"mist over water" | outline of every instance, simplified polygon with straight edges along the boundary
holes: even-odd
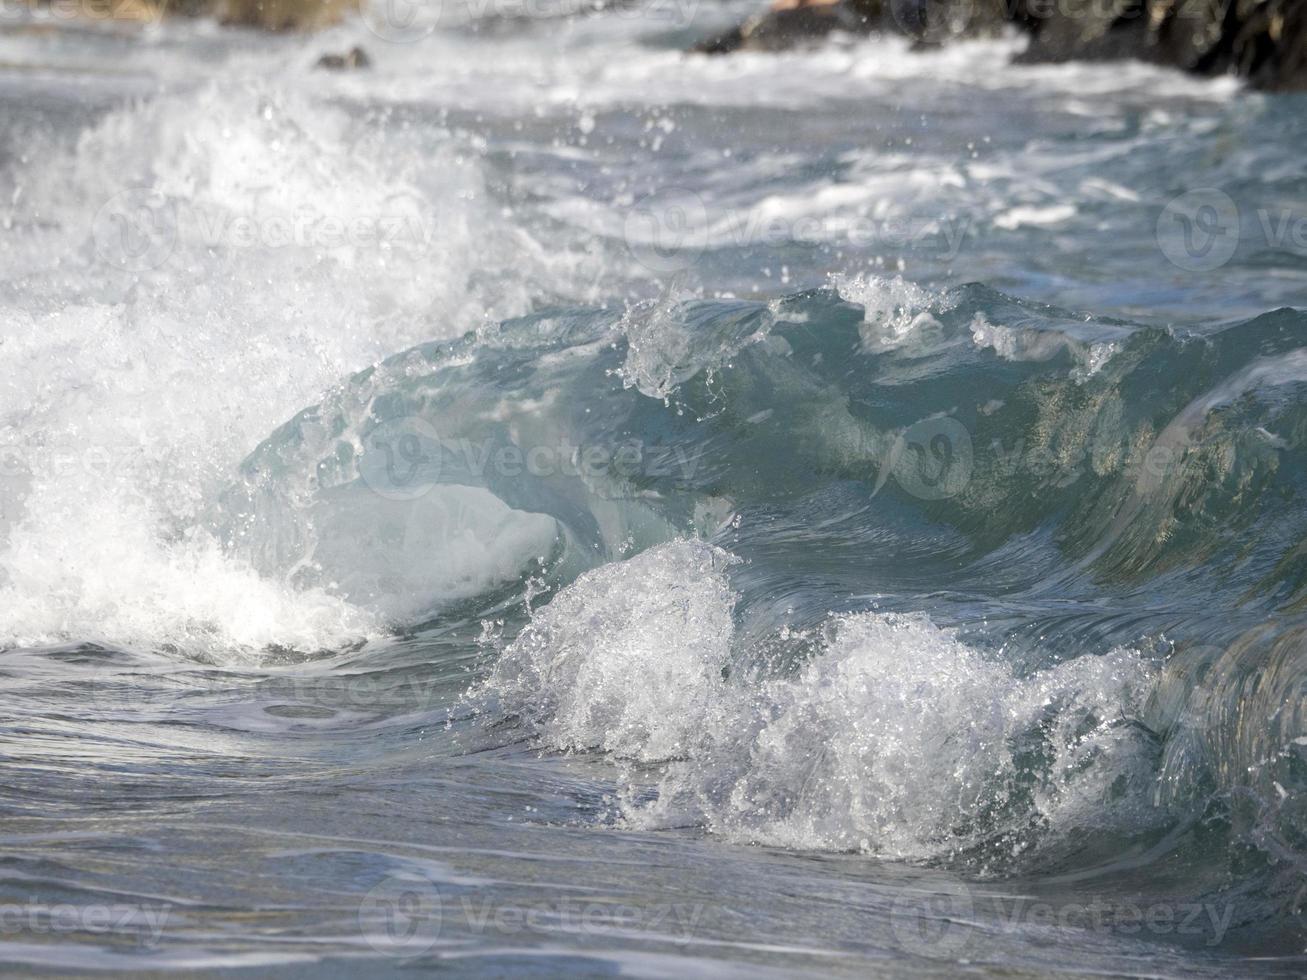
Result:
[[[707,59],[680,50],[744,8],[656,4],[586,13],[461,11],[401,31],[372,13],[315,36],[249,34],[201,22],[0,32],[0,685],[4,689],[0,961],[20,969],[328,972],[449,968],[471,974],[952,974],[1299,975],[1307,862],[1304,676],[1307,282],[1301,101],[1132,64],[1010,67],[1011,38],[914,53],[901,40],[834,40],[800,52]],[[320,54],[367,49],[368,71],[315,71]]]

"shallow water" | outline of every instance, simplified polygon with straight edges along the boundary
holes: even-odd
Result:
[[[1307,844],[1304,671],[1307,313],[1307,252],[1302,101],[1134,65],[1007,67],[1015,39],[910,54],[900,42],[835,40],[803,53],[704,59],[677,51],[742,9],[659,4],[593,14],[469,19],[464,9],[401,31],[374,16],[314,37],[259,36],[197,23],[136,28],[9,20],[0,36],[4,236],[0,236],[0,684],[6,694],[0,791],[0,962],[26,970],[371,972],[423,968],[493,975],[867,974],[1300,975]],[[340,75],[312,70],[320,53],[365,46],[374,67]]]

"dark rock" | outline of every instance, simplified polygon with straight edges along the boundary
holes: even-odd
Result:
[[[1042,4],[1036,0],[1027,7],[1033,13],[1028,25],[1032,35],[1030,46],[1016,60],[1023,63],[1058,62],[1073,60],[1147,59],[1150,52],[1150,37],[1153,33],[1143,0],[1126,0],[1078,5],[1073,8],[1063,3]]]
[[[890,16],[888,23],[891,28],[916,39],[921,44],[927,45],[944,43],[957,38],[991,36],[1013,23],[1024,23],[1026,0],[888,0],[887,6]]]
[[[1031,45],[1017,60],[1025,63],[1133,59],[1177,67],[1203,75],[1237,74],[1259,88],[1271,90],[1307,90],[1307,0],[990,0],[844,0],[834,3],[810,0],[779,0],[771,10],[697,46],[695,50],[715,54],[741,49],[780,50],[810,41],[837,29],[858,33],[893,32],[915,38],[917,48],[932,47],[956,38],[991,35],[1010,25],[1031,33]]]
[[[1307,90],[1307,5],[1297,0],[1268,0],[1257,5],[1238,21],[1238,29],[1231,42],[1231,65],[1238,73],[1247,77],[1258,87],[1269,90]]]
[[[1009,6],[1022,5],[1028,0],[839,0],[778,0],[771,9],[720,35],[707,39],[692,49],[703,53],[720,54],[742,49],[766,51],[784,50],[822,37],[835,30],[856,34],[895,33],[914,38],[918,48],[925,49],[958,37],[974,37],[994,34],[1009,22]]]
[[[1122,0],[1074,7],[1041,0],[1028,0],[1029,17],[1027,23],[1033,37],[1030,46],[1018,60],[1029,63],[1132,58],[1177,66],[1192,71],[1208,73],[1224,69],[1221,51],[1237,0]]]
[[[845,2],[802,2],[798,5],[777,6],[720,35],[708,39],[693,47],[694,51],[710,54],[723,54],[738,50],[773,51],[789,49],[825,36],[836,29],[856,33],[869,33],[879,27],[884,12],[880,0],[845,0]]]
[[[1053,12],[1032,22],[1032,44],[1019,60],[1027,62],[1132,58],[1181,68],[1204,75],[1237,74],[1259,88],[1276,90],[1307,89],[1307,5],[1298,0],[1117,0],[1116,9],[1107,14]]]
[[[362,48],[356,46],[344,54],[325,54],[319,58],[315,65],[316,68],[336,71],[368,68],[371,64],[370,59]]]

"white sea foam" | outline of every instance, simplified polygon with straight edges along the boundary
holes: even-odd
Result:
[[[1075,377],[1082,378],[1091,376],[1101,369],[1119,349],[1119,344],[1112,341],[1089,342],[1075,338],[1059,331],[1012,327],[991,323],[983,313],[976,313],[969,326],[973,342],[978,348],[993,350],[998,356],[1011,361],[1047,361],[1065,351],[1077,362]]]
[[[837,275],[831,280],[841,298],[864,307],[864,319],[860,332],[864,346],[869,350],[882,350],[900,347],[911,340],[936,338],[941,325],[930,310],[940,302],[938,295],[899,276],[891,278],[861,275],[855,276]]]
[[[680,541],[652,548],[631,559],[588,572],[541,609],[503,655],[481,693],[498,698],[507,709],[526,716],[546,745],[563,750],[599,749],[644,762],[690,753],[700,742],[711,716],[726,707],[717,691],[731,650],[733,597],[722,571],[732,558],[723,551],[701,543]]]
[[[670,297],[656,305],[627,313],[622,325],[628,344],[627,356],[618,373],[627,387],[633,387],[651,398],[667,399],[681,383],[703,372],[712,372],[749,345],[766,341],[772,324],[768,318],[758,323],[747,317],[710,324],[691,322],[686,310]]]
[[[549,255],[485,204],[480,168],[453,143],[374,145],[365,126],[322,101],[259,81],[234,79],[110,112],[69,145],[47,142],[44,166],[19,169],[0,260],[23,289],[0,303],[0,411],[4,501],[0,514],[0,644],[96,640],[113,643],[192,643],[236,654],[274,643],[313,649],[369,633],[404,601],[364,588],[301,588],[257,573],[201,532],[201,516],[242,458],[270,432],[345,376],[407,346],[527,310],[541,279],[565,283],[567,257]],[[445,586],[460,593],[478,579],[471,550],[462,564],[413,563],[402,583],[425,597]],[[484,272],[491,256],[513,267],[497,278]],[[486,579],[498,577],[503,561],[486,552]],[[434,576],[416,588],[422,569]]]
[[[1067,663],[1023,677],[920,616],[866,613],[834,617],[818,639],[819,653],[794,673],[759,677],[745,666],[747,651],[733,650],[730,555],[704,544],[680,540],[586,574],[537,613],[473,697],[497,700],[501,711],[520,716],[543,745],[558,750],[602,750],[630,760],[667,762],[655,802],[645,802],[632,775],[625,818],[640,827],[700,822],[727,839],[802,848],[852,850],[915,860],[939,856],[997,833],[1044,821],[1064,827],[1108,826],[1144,798],[1143,752],[1127,719],[1136,711],[1151,674],[1136,654],[1123,650]],[[1122,776],[1134,791],[1119,799]]]
[[[1009,230],[1030,226],[1041,227],[1051,226],[1063,223],[1076,215],[1076,206],[1069,204],[1056,204],[1042,207],[1036,206],[1019,206],[1006,211],[995,217],[994,224],[998,227]]]

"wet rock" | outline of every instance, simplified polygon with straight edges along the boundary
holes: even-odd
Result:
[[[994,36],[1011,25],[1025,26],[1027,18],[1025,4],[1030,0],[887,0],[890,27],[916,39],[919,45],[925,47],[938,45],[954,39]]]
[[[782,50],[818,39],[835,30],[856,34],[895,33],[913,38],[919,48],[929,48],[959,37],[975,37],[995,34],[1011,21],[1010,8],[1027,0],[777,0],[769,10],[720,35],[697,44],[693,50],[711,54],[719,54],[741,49],[768,51]]]
[[[1073,9],[1065,3],[1030,1],[1028,11],[1031,15],[1027,25],[1032,35],[1031,45],[1015,61],[1023,63],[1058,62],[1072,60],[1148,59],[1155,34],[1150,14],[1142,0],[1109,0],[1077,6]]]
[[[892,32],[915,38],[918,47],[932,47],[959,38],[986,36],[1014,28],[1031,34],[1031,44],[1017,60],[1023,63],[1133,59],[1171,66],[1205,75],[1233,73],[1249,80],[1255,87],[1271,90],[1307,90],[1307,2],[1303,0],[960,0],[778,0],[770,10],[725,33],[701,43],[695,50],[715,54],[739,50],[780,50],[809,42],[838,29],[856,33]]]
[[[1220,70],[1226,70],[1224,48],[1228,42],[1228,66],[1260,88],[1270,90],[1307,90],[1307,5],[1298,0],[1230,0],[1235,6],[1235,26],[1222,34],[1217,63]]]
[[[1052,7],[1047,15],[1031,20],[1032,44],[1019,60],[1026,62],[1132,58],[1172,66],[1205,75],[1235,74],[1248,79],[1256,87],[1276,90],[1307,89],[1307,4],[1294,0],[1116,0],[1114,4],[1071,14]]]
[[[720,35],[708,39],[695,46],[693,50],[709,54],[723,54],[738,50],[769,51],[785,50],[819,39],[836,30],[867,34],[879,28],[886,13],[884,4],[878,0],[778,0],[769,10]]]
[[[344,54],[330,53],[322,55],[315,64],[316,68],[335,71],[351,70],[367,68],[371,66],[370,59],[362,47],[355,46]]]

